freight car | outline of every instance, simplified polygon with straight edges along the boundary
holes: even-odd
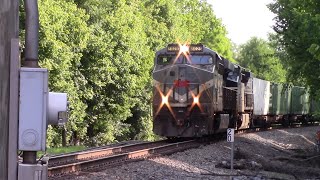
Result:
[[[225,132],[227,128],[246,129],[252,127],[266,127],[274,123],[281,123],[288,126],[291,122],[298,121],[308,122],[310,118],[310,110],[315,111],[320,107],[316,101],[310,101],[308,92],[306,88],[274,83],[253,77],[251,72],[240,66],[232,63],[215,52],[201,44],[192,44],[188,45],[174,44],[170,44],[165,48],[159,50],[156,54],[154,62],[153,77],[153,130],[155,134],[168,137],[199,137],[216,133]],[[312,102],[312,108],[310,108],[310,102]]]

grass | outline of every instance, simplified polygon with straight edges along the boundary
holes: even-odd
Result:
[[[47,154],[50,155],[61,154],[68,153],[72,152],[79,151],[86,149],[86,147],[84,146],[67,146],[69,147],[64,147],[52,148],[48,148],[47,150]],[[45,153],[43,152],[37,152],[39,158],[41,156]]]

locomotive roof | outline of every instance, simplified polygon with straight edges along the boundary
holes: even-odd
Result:
[[[215,51],[209,48],[204,45],[200,44],[190,44],[192,47],[192,45],[201,46],[203,47],[201,52],[199,51],[190,53],[193,54],[210,54],[218,58],[221,62],[218,63],[224,64],[223,65],[225,68],[231,70],[229,71],[233,71],[236,69],[241,68],[241,71],[243,71],[250,74],[251,77],[252,75],[252,73],[247,69],[243,67],[238,64],[233,63],[229,60],[221,56]],[[168,54],[173,55],[177,54],[177,50],[176,52],[172,51],[168,51],[168,47],[166,47],[161,49],[156,52],[156,57],[163,54]],[[176,44],[172,43],[174,44],[170,44],[167,46],[174,45],[179,46],[179,44]],[[156,62],[156,59],[155,60]]]

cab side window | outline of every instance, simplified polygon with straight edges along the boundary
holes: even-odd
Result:
[[[167,65],[172,63],[171,60],[172,62],[172,57],[168,56],[159,56],[157,62],[159,65]]]

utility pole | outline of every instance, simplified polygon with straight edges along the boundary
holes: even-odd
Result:
[[[11,62],[14,58],[14,60],[18,61],[19,55],[14,53],[18,51],[13,52],[12,46],[16,46],[13,48],[19,51],[19,45],[17,40],[19,35],[19,21],[18,10],[19,0],[1,0],[0,3],[0,146],[0,180],[12,179],[16,179],[17,177],[17,122],[10,122],[10,111],[15,110],[10,108],[13,104],[9,101],[14,95],[17,96],[17,94],[11,93],[10,85],[12,85],[10,79],[10,73],[15,73],[10,71],[11,66]],[[18,107],[15,107],[16,112]],[[13,78],[17,80],[18,77]],[[16,47],[18,44],[18,48]],[[19,63],[15,62],[17,64]]]
[[[10,87],[10,65],[12,57],[12,42],[18,38],[19,33],[19,21],[18,10],[19,0],[0,0],[0,180],[6,180],[10,178],[17,179],[17,167],[16,163],[17,159],[15,158],[13,163],[11,162],[10,151],[15,150],[13,153],[17,153],[17,139],[14,139],[12,143],[9,135],[13,134],[17,134],[17,131],[13,132],[9,127],[11,128],[9,118],[10,120],[10,94],[11,96]],[[10,176],[13,174],[14,177]]]

